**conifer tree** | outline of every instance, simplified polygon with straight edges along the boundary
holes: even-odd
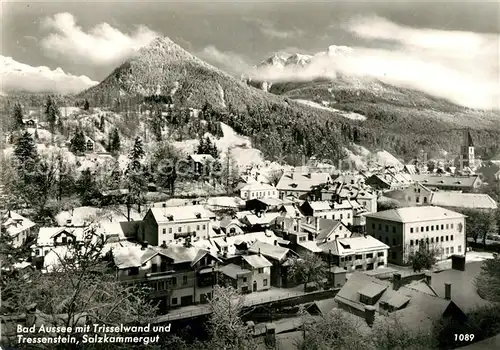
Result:
[[[109,138],[109,142],[108,149],[110,153],[115,153],[121,150],[121,145],[120,136],[117,128],[114,128],[112,132],[110,133]]]
[[[13,117],[13,129],[16,130],[22,129],[24,126],[23,119],[23,115],[22,106],[18,103],[17,102],[14,106]]]
[[[76,153],[74,154],[84,153],[86,149],[85,136],[82,131],[78,128],[77,129],[74,136],[73,137],[70,142],[70,148],[71,152]]]
[[[139,213],[141,210],[141,205],[144,200],[144,194],[147,189],[147,182],[143,167],[141,162],[145,155],[141,137],[136,137],[133,147],[129,155],[129,163],[126,172],[126,178],[128,190],[127,201],[127,218],[130,222],[130,213],[132,204],[137,204]]]
[[[86,99],[85,98],[83,105],[83,110],[88,111],[90,109],[90,105],[88,100]]]
[[[56,105],[55,101],[49,96],[47,99],[45,107],[45,115],[46,119],[49,124],[49,128],[51,133],[54,134],[57,118],[60,115],[59,110]]]

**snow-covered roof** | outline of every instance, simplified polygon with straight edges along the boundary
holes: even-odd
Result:
[[[3,216],[2,221],[2,227],[5,228],[7,233],[14,237],[18,235],[19,233],[29,229],[35,226],[36,224],[30,220],[14,212],[10,211],[5,215]]]
[[[157,223],[163,223],[171,221],[186,221],[200,219],[210,219],[216,215],[201,205],[192,205],[190,206],[186,206],[158,208],[151,208],[150,210],[154,217]]]

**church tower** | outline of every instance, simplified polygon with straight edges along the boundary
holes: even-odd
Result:
[[[475,160],[475,156],[474,145],[472,139],[472,138],[468,129],[466,129],[465,131],[464,129],[463,142],[461,148],[462,170],[464,169],[462,168],[468,167],[472,168],[474,166]]]

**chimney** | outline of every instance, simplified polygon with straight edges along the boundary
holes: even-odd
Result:
[[[451,300],[451,284],[449,283],[445,283],[445,299],[447,300]]]
[[[426,272],[425,275],[425,280],[426,284],[430,286],[431,285],[432,277],[432,276],[431,272]]]
[[[393,290],[397,291],[399,288],[401,284],[401,275],[400,273],[397,273],[393,274]]]
[[[307,224],[310,224],[311,222],[311,218],[309,215],[306,220],[307,220]]]
[[[277,246],[278,245],[278,241],[276,240],[274,240],[274,245]]]
[[[365,305],[364,308],[364,315],[366,323],[371,327],[373,325],[375,318],[375,307],[371,305]]]
[[[321,218],[317,217],[315,219],[315,230],[318,231],[319,231],[320,227],[320,219]]]
[[[297,225],[297,232],[301,232],[301,223],[302,219],[301,221],[300,217],[296,219]]]
[[[141,246],[141,250],[146,250],[148,246],[148,241],[143,241],[145,242],[142,242]]]
[[[261,251],[259,247],[258,251],[258,255],[261,256]]]

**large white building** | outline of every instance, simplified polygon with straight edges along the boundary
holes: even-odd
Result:
[[[365,215],[366,219],[366,232],[380,241],[390,246],[389,257],[389,262],[400,264],[407,262],[408,254],[423,244],[428,244],[438,249],[440,254],[437,258],[445,259],[454,254],[463,255],[466,250],[466,220],[464,215],[444,208],[432,206],[416,206],[389,210]]]
[[[257,199],[266,198],[278,198],[278,192],[275,187],[269,184],[256,182],[247,184],[240,189],[240,197],[245,200]]]
[[[191,237],[192,242],[201,239],[208,239],[211,232],[211,220],[216,218],[214,214],[201,205],[186,206],[157,208],[151,208],[146,214],[143,221],[143,232],[140,233],[140,240],[154,246],[167,245],[175,242],[179,243],[187,237]]]

